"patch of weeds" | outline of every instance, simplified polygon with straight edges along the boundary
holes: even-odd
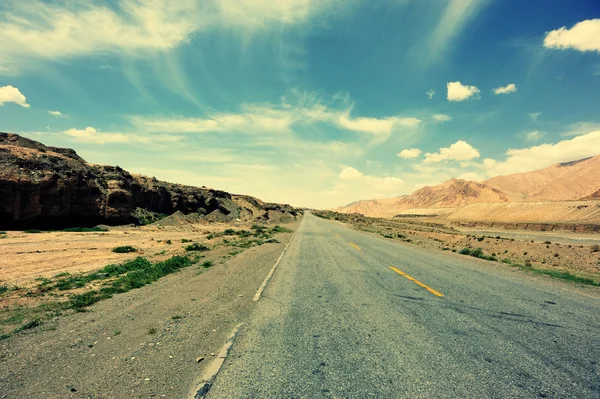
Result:
[[[287,232],[288,233],[293,231],[291,230],[286,228],[278,225],[275,226],[269,231],[279,233],[283,233]]]
[[[278,243],[281,241],[276,240],[278,239],[272,238],[270,238],[266,240],[265,243]]]
[[[176,315],[172,317],[172,320],[178,320],[183,319],[183,316],[179,315]]]
[[[24,233],[33,234],[43,233],[43,231],[38,229],[28,229],[23,231]]]
[[[600,252],[600,246],[597,244],[596,244],[591,247],[591,252],[593,253]]]
[[[165,250],[163,250],[159,252],[154,255],[164,255],[167,251]]]
[[[181,239],[181,243],[188,243],[193,241],[189,239]]]
[[[116,330],[113,332],[113,336],[117,336],[121,334],[121,331],[120,330]]]
[[[211,233],[209,234],[205,237],[209,240],[213,239],[215,238],[215,234]]]
[[[447,251],[451,249],[448,247],[443,247],[442,249],[443,251]]]
[[[97,227],[74,227],[68,228],[61,230],[64,232],[75,232],[79,233],[86,232],[106,232],[109,230],[108,229],[101,227],[95,226]]]
[[[477,239],[480,243],[481,242],[485,240],[485,238],[486,237],[482,236]]]
[[[9,289],[8,285],[4,284],[0,285],[0,295],[5,293],[9,291]]]
[[[39,326],[43,324],[41,320],[38,318],[36,318],[23,325],[19,327],[13,331],[13,335],[19,332],[32,329]]]
[[[544,241],[543,244],[547,245],[551,245],[552,243],[549,241]]]
[[[210,248],[202,244],[195,243],[187,246],[185,248],[186,251],[209,251],[210,249]]]
[[[0,235],[3,235],[8,233],[5,231],[0,231]]]
[[[79,294],[72,295],[70,299],[70,307],[78,311],[83,311],[85,307],[89,306],[103,299],[112,297],[112,295],[129,291],[151,283],[166,275],[173,273],[182,268],[191,265],[192,261],[188,257],[182,256],[174,256],[169,259],[159,262],[153,264],[146,259],[139,257],[131,261],[118,265],[110,265],[100,270],[104,273],[97,273],[89,276],[94,276],[105,275],[118,277],[98,290],[94,290]]]
[[[154,327],[149,327],[147,330],[147,334],[149,335],[153,335],[157,333],[157,329]]]
[[[164,244],[171,245],[172,243],[172,242],[169,238],[168,240],[163,241],[166,243]]]
[[[117,253],[130,253],[138,251],[133,247],[131,246],[119,246],[112,249],[112,252]]]
[[[201,266],[204,268],[209,268],[213,266],[215,264],[211,261],[206,261],[201,264]]]
[[[459,253],[461,254],[478,258],[491,261],[497,261],[497,258],[494,256],[489,256],[484,254],[482,248],[473,249],[467,248],[463,248]]]
[[[511,265],[512,263],[511,259],[507,258],[506,258],[502,259],[502,261],[503,263]]]
[[[236,235],[236,234],[235,230],[231,229],[228,229],[224,230],[222,234],[228,236]]]
[[[456,253],[458,251],[456,249],[452,249],[452,252]]]

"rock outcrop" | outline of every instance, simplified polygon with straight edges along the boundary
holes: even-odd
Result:
[[[224,221],[237,219],[271,221],[271,214],[279,221],[294,220],[301,211],[288,205],[268,204],[252,197],[233,195],[223,191],[168,183],[149,177],[131,174],[120,167],[88,164],[72,149],[51,147],[15,134],[0,133],[0,229],[43,228],[61,228],[73,226],[91,226],[101,224],[115,225],[140,222],[140,215],[156,214],[169,215],[179,211],[185,214],[195,213],[210,221]]]

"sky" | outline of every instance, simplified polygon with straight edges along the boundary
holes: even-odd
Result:
[[[90,163],[109,164],[171,182],[214,188],[296,206],[331,208],[362,199],[395,197],[454,177],[480,181],[493,176],[535,170],[556,163],[600,154],[600,2],[593,0],[227,0],[89,0],[1,0],[0,5],[0,131],[17,133],[50,145],[73,148]]]

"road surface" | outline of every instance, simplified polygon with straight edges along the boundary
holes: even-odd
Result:
[[[600,398],[600,295],[598,290],[526,273],[495,262],[487,262],[450,253],[429,252],[410,244],[401,243],[351,229],[339,223],[307,214],[251,316],[239,333],[229,355],[208,394],[209,398],[574,398]]]

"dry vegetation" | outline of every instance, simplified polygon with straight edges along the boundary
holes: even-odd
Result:
[[[0,232],[0,257],[3,261],[0,267],[0,339],[43,324],[48,320],[73,312],[84,311],[86,307],[98,301],[151,283],[182,268],[196,265],[199,274],[205,269],[236,255],[248,248],[277,242],[276,234],[290,231],[287,227],[240,224],[176,224],[170,225],[157,224],[141,227],[100,228],[45,232],[37,230]]]

